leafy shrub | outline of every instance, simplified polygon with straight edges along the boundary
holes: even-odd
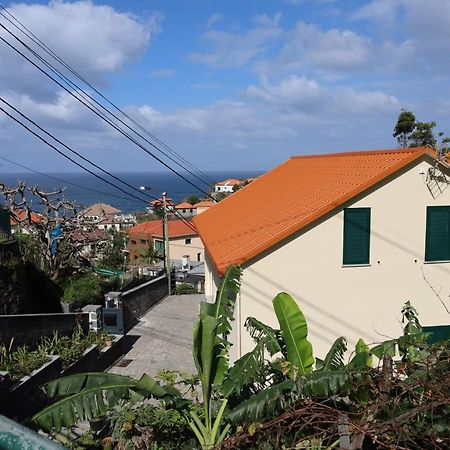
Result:
[[[110,419],[111,423],[111,435],[112,441],[116,448],[131,450],[136,447],[137,442],[143,446],[137,448],[148,448],[154,450],[190,449],[195,448],[194,441],[194,436],[188,424],[186,417],[182,412],[175,409],[168,408],[166,409],[160,406],[156,406],[143,402],[136,403],[125,403],[115,411]]]
[[[175,291],[175,295],[181,295],[192,294],[196,293],[195,287],[192,284],[188,283],[181,283],[177,285]]]
[[[16,350],[12,351],[12,346],[13,340],[8,347],[4,345],[0,345],[0,370],[8,372],[12,380],[16,381],[40,367],[49,360],[48,354],[39,349],[37,350],[31,350],[25,345],[18,347]]]
[[[80,307],[97,302],[102,300],[103,289],[100,278],[95,273],[89,273],[78,277],[70,279],[66,284],[62,301],[65,303],[75,303],[77,307]]]

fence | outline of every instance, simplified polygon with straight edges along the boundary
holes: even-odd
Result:
[[[9,315],[0,315],[0,343],[9,343],[14,337],[14,345],[29,344],[36,343],[40,337],[52,335],[53,331],[57,331],[61,334],[66,335],[71,335],[77,324],[80,324],[84,331],[87,332],[89,328],[89,315],[86,313],[55,313],[53,314],[31,314]]]
[[[145,313],[162,299],[168,295],[168,288],[167,277],[164,275],[122,293],[123,324],[125,332],[132,328]]]

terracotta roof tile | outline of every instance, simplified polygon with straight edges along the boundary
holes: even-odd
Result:
[[[146,233],[150,234],[155,237],[163,237],[163,222],[160,220],[156,221],[149,221],[136,225],[128,230],[128,234],[130,235],[138,233]],[[170,237],[188,236],[194,236],[198,234],[192,230],[186,223],[180,220],[174,220],[168,222],[169,234]]]
[[[237,192],[195,218],[194,222],[205,245],[219,273],[223,274],[230,264],[241,264],[314,221],[403,167],[425,154],[434,154],[430,148],[403,149],[339,153],[294,157],[254,181],[244,189]]]
[[[193,205],[187,202],[183,202],[175,206],[176,209],[188,209],[193,208]]]
[[[236,179],[227,179],[220,182],[215,183],[215,185],[219,186],[232,185],[230,186],[238,185],[243,183],[243,181]]]
[[[217,204],[216,202],[205,200],[206,201],[201,201],[197,203],[193,206],[194,208],[203,207],[211,207]]]

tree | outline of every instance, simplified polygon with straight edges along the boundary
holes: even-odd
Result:
[[[411,135],[412,142],[409,147],[423,147],[427,146],[435,148],[436,144],[436,139],[434,135],[433,130],[437,123],[433,121],[431,122],[416,122],[415,125],[414,130]]]
[[[193,205],[194,205],[200,202],[200,200],[198,196],[196,195],[190,195],[186,197],[185,201],[190,204]]]
[[[416,120],[415,116],[412,112],[402,109],[398,117],[396,125],[394,129],[393,137],[395,137],[399,143],[402,148],[407,148],[416,124]]]
[[[101,268],[113,270],[122,270],[125,264],[124,258],[125,240],[125,236],[121,232],[114,230],[109,230],[109,238],[103,251],[103,255],[100,260],[99,264]]]
[[[33,259],[39,262],[40,268],[54,280],[69,274],[82,271],[90,266],[90,261],[83,253],[87,244],[92,244],[89,240],[89,233],[95,229],[95,223],[85,221],[78,213],[78,207],[76,203],[68,200],[65,196],[63,188],[50,192],[41,191],[38,186],[27,187],[25,182],[20,181],[17,187],[10,187],[0,182],[0,195],[4,195],[6,207],[10,212],[11,218],[18,224],[19,229],[30,235],[29,243],[37,253]],[[31,206],[32,203],[42,205],[39,212],[34,212]],[[77,240],[73,237],[77,234]],[[28,199],[30,193],[32,198]]]

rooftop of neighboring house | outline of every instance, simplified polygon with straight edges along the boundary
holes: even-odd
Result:
[[[156,199],[149,202],[149,206],[152,207],[159,206],[163,205],[163,200],[161,197],[160,199]],[[172,199],[167,197],[166,200],[167,204],[172,204]]]
[[[195,208],[208,208],[213,206],[217,204],[217,203],[212,201],[206,200],[199,202],[192,206]]]
[[[103,203],[98,203],[92,205],[81,212],[81,216],[82,215],[86,217],[96,217],[109,216],[117,214],[121,212],[120,210],[115,208],[110,205]]]
[[[175,206],[176,209],[191,209],[195,207],[191,204],[187,202],[183,202]]]
[[[27,221],[27,213],[25,209],[21,209],[17,208],[18,209],[14,209],[14,210],[10,216],[10,222],[11,226],[14,226],[21,222],[26,221]],[[43,220],[43,216],[39,213],[31,212],[30,215],[31,222],[38,223],[42,221]],[[17,219],[13,218],[13,214]]]
[[[106,231],[105,230],[95,229],[95,230],[83,232],[74,232],[71,236],[72,240],[79,242],[79,241],[94,242],[106,239],[108,235]]]
[[[149,221],[136,225],[128,230],[128,234],[131,235],[140,233],[144,233],[149,234],[154,237],[163,237],[163,220],[158,220],[156,221]],[[192,223],[190,227],[185,221],[179,220],[168,221],[169,238],[173,238],[185,236],[196,236],[198,233],[191,228],[195,228]]]
[[[293,157],[254,181],[245,188],[237,192],[195,218],[194,223],[210,256],[218,271],[223,274],[230,264],[241,264],[245,262],[328,213],[416,160],[426,155],[435,155],[431,148],[407,148],[401,149],[310,155]]]
[[[230,186],[239,185],[243,183],[243,181],[242,180],[234,179],[230,178],[232,179],[227,179],[220,182],[215,183],[216,186]]]

